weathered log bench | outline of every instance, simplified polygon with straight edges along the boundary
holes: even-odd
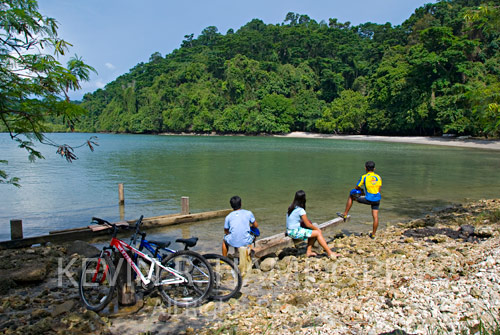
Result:
[[[280,233],[275,235],[257,240],[257,241],[253,250],[252,255],[257,258],[261,258],[269,254],[274,253],[286,248],[290,247],[294,247],[296,243],[301,242],[301,240],[293,240],[292,238],[285,236],[285,233]],[[342,218],[336,218],[318,225],[315,224],[323,231],[336,226],[339,224],[344,222]],[[351,218],[348,215],[347,219]]]

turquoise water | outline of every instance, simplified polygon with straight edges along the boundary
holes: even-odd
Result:
[[[165,136],[98,134],[99,144],[94,153],[84,148],[76,150],[79,160],[69,163],[55,154],[56,148],[39,145],[46,159],[29,164],[25,151],[17,148],[6,134],[0,134],[0,159],[8,160],[10,164],[2,166],[11,176],[21,177],[21,188],[0,184],[0,240],[10,239],[10,219],[23,219],[25,236],[35,236],[55,230],[88,225],[92,216],[99,216],[114,222],[120,219],[118,200],[118,183],[125,185],[125,219],[134,219],[141,215],[153,216],[180,212],[180,196],[190,196],[191,213],[229,208],[229,198],[237,193],[243,200],[243,207],[253,211],[260,224],[264,236],[283,231],[285,212],[297,189],[305,189],[307,196],[307,212],[312,221],[320,223],[335,217],[335,212],[343,210],[348,192],[364,172],[364,162],[371,159],[376,162],[376,172],[383,177],[382,200],[380,214],[381,226],[424,215],[430,211],[467,200],[498,197],[500,181],[496,174],[500,166],[500,153],[494,151],[409,144],[339,140],[259,137],[185,136]],[[223,218],[211,221],[156,230],[151,234],[164,238],[197,235],[205,248],[219,243],[223,230]],[[351,211],[352,221],[340,228],[358,231],[368,231],[371,226],[371,214],[368,206],[355,204]],[[51,134],[50,138],[56,142],[77,146],[94,134]]]

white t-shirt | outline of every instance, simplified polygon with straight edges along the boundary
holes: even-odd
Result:
[[[300,227],[301,216],[306,215],[306,211],[303,208],[296,206],[294,210],[286,217],[286,225],[288,230],[296,229]]]
[[[255,218],[252,212],[244,209],[240,209],[232,212],[226,216],[225,221],[224,228],[229,230],[229,234],[224,237],[224,238],[228,244],[234,247],[242,247],[251,244],[255,238],[250,234],[250,223],[255,222]]]

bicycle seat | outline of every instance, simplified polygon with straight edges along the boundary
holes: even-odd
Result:
[[[155,245],[160,248],[167,248],[171,243],[170,241],[164,242],[158,241],[148,240],[148,242]]]
[[[177,243],[181,243],[185,244],[186,247],[193,247],[197,244],[198,238],[196,237],[192,237],[188,239],[177,239],[176,241]]]

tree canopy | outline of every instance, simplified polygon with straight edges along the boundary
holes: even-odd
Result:
[[[43,133],[48,129],[47,124],[56,121],[65,124],[68,128],[72,128],[76,117],[87,112],[81,106],[71,103],[67,94],[71,90],[81,89],[79,82],[88,80],[90,72],[95,70],[76,55],[70,59],[65,67],[57,60],[58,56],[65,55],[71,45],[57,35],[57,23],[54,18],[47,17],[38,12],[38,3],[34,0],[3,0],[0,5],[0,130],[8,132],[13,140],[17,141],[20,148],[27,150],[30,159],[43,158],[40,152],[35,149],[34,141],[58,146],[57,152],[70,161],[76,158],[71,147],[65,145],[59,146],[47,139]],[[10,183],[18,185],[18,178],[8,178],[6,171],[0,170],[0,183]],[[90,139],[87,143],[91,149],[95,143]],[[0,162],[6,164],[5,159]]]
[[[420,7],[401,25],[366,23],[354,26],[349,22],[340,22],[335,18],[318,22],[303,14],[288,12],[282,24],[267,24],[256,18],[235,31],[231,28],[225,35],[212,26],[206,28],[195,38],[194,34],[187,35],[179,48],[164,57],[158,52],[151,55],[149,62],[139,64],[104,88],[84,96],[81,106],[90,112],[76,126],[78,130],[142,133],[174,132],[263,133],[280,133],[299,130],[349,134],[428,135],[452,134],[498,137],[500,133],[499,105],[500,101],[500,31],[498,2],[489,0],[442,0]]]

